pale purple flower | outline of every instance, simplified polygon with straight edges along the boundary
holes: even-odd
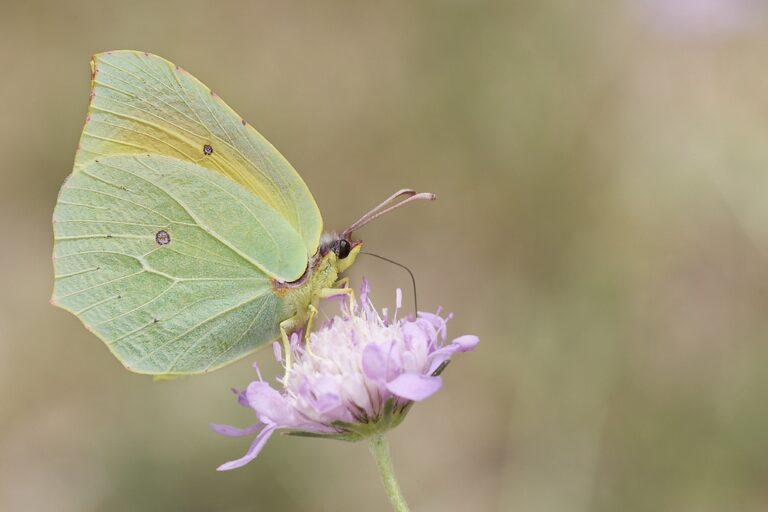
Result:
[[[766,10],[764,3],[757,0],[645,0],[630,4],[634,7],[643,9],[651,22],[653,28],[666,35],[679,37],[727,35],[736,33],[755,28],[765,21]]]
[[[401,292],[397,291],[396,308],[391,319],[385,308],[380,315],[368,299],[369,287],[364,280],[359,304],[347,303],[341,314],[311,334],[307,345],[300,343],[298,334],[291,336],[293,365],[279,381],[281,390],[277,390],[259,378],[237,395],[240,403],[255,410],[259,422],[244,429],[223,425],[211,425],[216,432],[229,436],[242,436],[259,432],[245,456],[219,466],[219,471],[241,467],[256,457],[274,431],[285,428],[288,434],[356,441],[398,425],[414,401],[426,399],[442,387],[440,374],[454,354],[474,349],[479,341],[478,336],[466,335],[447,343],[446,323],[451,316],[421,312],[415,317],[396,318],[401,305]],[[274,353],[281,361],[282,355],[278,345]]]

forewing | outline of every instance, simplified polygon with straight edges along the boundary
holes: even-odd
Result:
[[[127,368],[140,373],[159,374],[198,373],[214,369],[245,355],[278,335],[278,323],[287,316],[282,302],[272,290],[271,276],[295,265],[297,256],[306,263],[302,240],[285,220],[259,199],[229,179],[198,166],[162,156],[126,155],[95,159],[72,174],[61,189],[54,215],[54,254],[55,282],[52,302],[76,314],[87,327],[103,340]]]
[[[322,228],[322,220],[314,199],[302,179],[285,158],[263,137],[207,87],[183,69],[155,55],[133,51],[115,51],[94,55],[92,63],[92,89],[89,110],[76,158],[75,168],[94,159],[114,154],[148,154],[164,155],[202,166],[229,178],[245,187],[286,219],[301,236],[304,242],[306,257],[316,253]],[[294,279],[300,276],[302,269],[298,269]]]

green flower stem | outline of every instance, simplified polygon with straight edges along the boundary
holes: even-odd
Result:
[[[369,445],[370,450],[375,460],[382,480],[391,503],[396,512],[409,512],[409,508],[403,496],[396,478],[394,472],[390,456],[388,443],[385,437],[381,433],[377,433],[370,438]]]

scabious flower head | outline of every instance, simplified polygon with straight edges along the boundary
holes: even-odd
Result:
[[[222,435],[237,436],[258,433],[246,455],[239,459],[222,464],[218,469],[225,470],[241,467],[256,457],[274,431],[284,428],[288,434],[356,441],[393,427],[401,422],[413,402],[423,400],[438,391],[443,383],[440,374],[455,353],[471,350],[480,342],[476,336],[464,335],[447,344],[446,324],[451,316],[421,312],[415,317],[396,318],[401,305],[401,291],[397,290],[396,308],[391,319],[385,308],[380,315],[370,301],[368,284],[364,280],[359,303],[348,302],[342,313],[311,334],[307,344],[301,343],[297,333],[291,337],[291,350],[293,362],[279,382],[278,390],[260,378],[241,392],[237,392],[240,404],[255,410],[259,422],[244,429],[215,424],[211,427]],[[280,346],[276,344],[275,355],[282,361]]]

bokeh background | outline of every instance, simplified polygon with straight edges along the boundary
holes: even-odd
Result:
[[[458,357],[447,371],[443,392],[417,406],[391,438],[394,461],[411,506],[418,511],[756,511],[768,509],[768,13],[759,0],[582,0],[339,2],[28,1],[3,3],[0,35],[0,511],[286,511],[389,510],[366,445],[277,437],[247,468],[220,475],[213,468],[245,451],[248,440],[222,438],[209,431],[208,422],[250,423],[253,417],[228,392],[253,378],[252,359],[273,377],[278,369],[268,350],[208,376],[160,383],[127,372],[74,317],[47,304],[52,283],[50,219],[58,188],[68,173],[85,116],[91,53],[128,47],[157,53],[183,66],[219,93],[288,157],[312,189],[329,227],[343,227],[394,189],[409,186],[438,193],[439,202],[406,208],[361,231],[369,249],[409,265],[418,277],[420,307],[454,311],[450,334],[477,333],[483,341],[478,351]],[[395,286],[410,286],[402,271],[362,257],[351,276],[371,278],[378,303],[392,302]]]

